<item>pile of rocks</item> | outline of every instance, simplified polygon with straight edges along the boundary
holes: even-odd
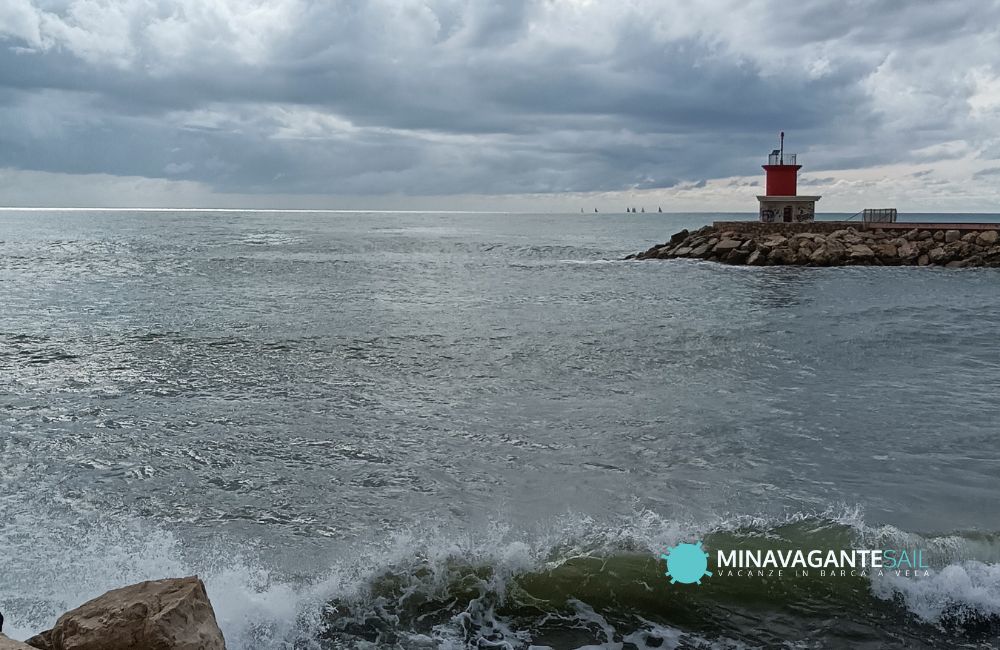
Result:
[[[1000,230],[971,231],[964,234],[958,230],[925,230],[917,228],[907,231],[875,229],[871,230],[848,227],[827,233],[802,232],[786,236],[778,233],[753,234],[707,226],[693,232],[684,230],[676,234],[667,242],[625,258],[642,260],[685,258],[702,259],[742,265],[792,265],[815,266],[868,265],[904,265],[962,267],[984,266],[1000,267]]]
[[[21,643],[10,639],[0,633],[0,650],[225,650],[224,639],[202,581],[195,577],[144,582],[108,592],[59,617],[54,627]]]

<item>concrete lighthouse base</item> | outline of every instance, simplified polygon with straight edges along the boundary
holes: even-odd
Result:
[[[815,215],[815,204],[822,197],[818,196],[793,196],[759,195],[758,199],[760,203],[760,221],[767,223],[805,223],[814,221]]]

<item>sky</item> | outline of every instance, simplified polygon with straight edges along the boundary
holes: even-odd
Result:
[[[566,211],[622,211],[627,205],[667,211],[756,211],[763,180],[761,165],[784,129],[787,151],[799,153],[801,194],[823,194],[817,211],[855,212],[867,207],[893,207],[912,212],[1000,212],[1000,0],[878,1],[830,0],[323,0],[0,0],[0,206],[183,207]]]

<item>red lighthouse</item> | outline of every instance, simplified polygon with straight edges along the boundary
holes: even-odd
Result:
[[[797,196],[797,174],[802,165],[797,165],[797,154],[784,153],[784,132],[781,132],[779,148],[772,151],[768,158],[768,163],[764,165],[766,194],[757,197],[760,203],[760,219],[764,222],[808,222],[814,220],[815,210],[815,203],[821,196]]]

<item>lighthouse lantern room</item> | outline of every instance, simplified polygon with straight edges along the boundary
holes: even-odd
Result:
[[[759,213],[761,222],[812,222],[815,217],[815,203],[822,197],[818,196],[797,196],[797,174],[802,165],[797,165],[796,154],[784,153],[784,132],[780,133],[779,148],[772,151],[768,158],[768,164],[764,165],[766,194],[757,196],[760,204]]]

